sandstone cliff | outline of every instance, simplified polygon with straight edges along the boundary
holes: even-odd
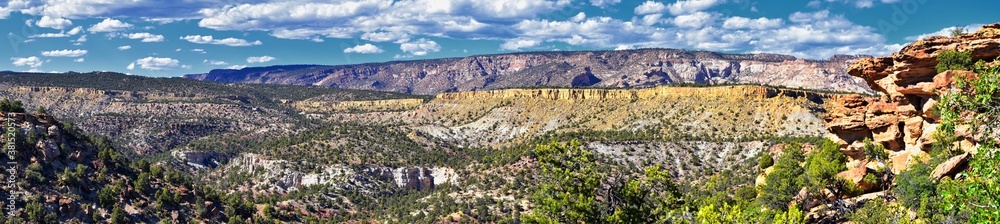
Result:
[[[760,54],[739,55],[667,49],[641,49],[620,51],[539,52],[475,56],[456,58],[332,66],[317,66],[305,65],[264,67],[235,70],[222,69],[203,74],[186,75],[185,78],[223,82],[267,83],[327,86],[354,89],[389,91],[427,95],[448,92],[540,86],[576,87],[584,86],[599,87],[644,87],[676,83],[720,84],[733,83],[756,84],[825,90],[871,93],[862,80],[846,74],[847,65],[857,57],[850,56],[836,56],[824,61],[806,60],[784,55]]]
[[[862,139],[871,138],[891,151],[890,157],[894,172],[901,170],[925,153],[935,141],[933,135],[940,121],[935,107],[941,96],[952,90],[955,77],[973,77],[977,74],[966,71],[947,71],[938,73],[935,68],[937,55],[944,50],[970,51],[974,60],[992,61],[1000,55],[1000,24],[986,25],[975,33],[953,37],[933,37],[911,43],[890,57],[874,58],[864,58],[851,65],[848,72],[852,75],[863,78],[872,88],[884,94],[883,98],[845,97],[838,100],[838,106],[832,110],[828,118],[827,128],[834,134],[834,139],[846,147],[845,152],[855,160],[863,160]],[[980,139],[969,131],[958,131],[958,146],[964,150],[972,150]],[[958,129],[973,130],[977,127],[958,127]]]

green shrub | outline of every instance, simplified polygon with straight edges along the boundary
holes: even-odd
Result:
[[[917,163],[897,175],[895,180],[896,186],[893,190],[899,201],[906,207],[916,210],[921,208],[922,204],[932,202],[924,199],[932,199],[937,197],[936,185],[931,179],[930,174],[932,170],[930,165],[923,163]],[[930,215],[934,211],[928,211]],[[924,217],[930,216],[926,214]]]
[[[909,223],[909,217],[907,217],[905,209],[892,205],[882,198],[875,198],[864,203],[862,207],[847,214],[848,220],[861,224],[873,224],[896,223]]]
[[[968,71],[972,69],[975,62],[971,56],[971,52],[967,51],[961,52],[948,50],[938,53],[937,57],[938,63],[935,67],[938,72],[943,72],[949,70],[964,70]]]
[[[760,188],[761,195],[757,199],[759,203],[767,208],[775,210],[783,211],[787,210],[789,203],[802,187],[806,184],[803,176],[805,172],[803,168],[799,165],[804,159],[802,148],[800,144],[794,143],[785,147],[782,154],[774,166],[774,171],[765,178],[765,185]]]
[[[760,159],[758,163],[758,167],[761,169],[765,169],[772,166],[774,162],[772,156],[766,153],[762,153],[760,156]]]
[[[827,140],[811,153],[806,160],[805,167],[805,173],[811,189],[816,190],[827,187],[833,184],[837,173],[846,170],[845,161],[846,163],[846,156],[839,150],[839,146],[831,141]]]

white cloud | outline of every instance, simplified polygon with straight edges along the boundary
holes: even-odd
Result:
[[[63,50],[62,50],[45,51],[41,53],[43,56],[50,57],[79,57],[85,55],[89,51],[80,49],[72,50],[65,49]]]
[[[207,65],[222,66],[228,65],[228,63],[223,61],[211,60],[206,59],[202,61],[204,62],[203,63]]]
[[[124,36],[127,38],[135,40],[136,39],[141,39],[141,42],[160,42],[164,41],[164,37],[163,35],[159,35],[148,33],[131,33]]]
[[[104,20],[88,28],[88,31],[92,33],[103,32],[116,32],[124,30],[133,27],[133,25],[128,23],[123,22],[118,20],[109,18],[105,18]]]
[[[73,42],[75,42],[80,43],[85,42],[89,39],[87,39],[87,35],[82,35]]]
[[[662,13],[666,8],[666,7],[663,3],[651,1],[647,1],[642,4],[638,6],[634,9],[634,13],[637,15],[655,14]]]
[[[83,29],[82,26],[77,26],[70,30],[71,31],[66,32],[66,34],[71,35],[75,35],[79,34],[82,30]]]
[[[678,15],[689,14],[702,11],[725,2],[725,0],[681,0],[670,4],[666,7],[671,15]]]
[[[570,18],[569,21],[575,22],[579,22],[585,20],[586,18],[586,14],[583,12],[581,12],[576,15]]]
[[[199,49],[198,48],[190,50],[193,52],[198,52],[203,54],[207,52],[203,49]]]
[[[272,61],[277,59],[274,57],[268,56],[264,55],[266,56],[252,57],[248,57],[246,61],[248,62],[246,63],[264,63]]]
[[[904,0],[813,0],[806,5],[809,7],[818,8],[822,7],[822,3],[826,2],[827,3],[836,3],[834,2],[852,5],[857,8],[870,8],[874,6],[876,1],[880,2],[884,4],[891,4],[901,2]]]
[[[263,43],[259,40],[251,42],[244,39],[235,38],[215,39],[213,36],[209,35],[204,36],[200,35],[189,35],[187,36],[180,37],[181,40],[185,40],[193,43],[202,44],[210,44],[232,46],[251,46],[260,45]]]
[[[79,58],[75,59],[72,61],[80,63],[85,61],[85,59],[83,58]]]
[[[985,24],[970,24],[972,25],[960,26],[955,26],[947,27],[935,32],[931,33],[924,34],[911,36],[904,38],[909,41],[914,41],[923,39],[928,37],[935,36],[946,36],[946,37],[951,35],[953,30],[957,28],[963,28],[967,33],[971,33],[975,32],[981,28]]]
[[[620,0],[590,0],[591,5],[601,8],[605,8],[611,6],[613,6],[620,3],[622,1]]]
[[[778,18],[772,19],[767,18],[763,17],[756,19],[751,19],[743,17],[736,16],[734,17],[727,18],[724,22],[722,27],[726,29],[752,29],[756,30],[771,29],[781,27],[783,24],[783,20]]]
[[[138,59],[134,62],[130,63],[127,69],[131,70],[135,69],[135,66],[139,66],[139,68],[149,70],[170,70],[180,68],[189,68],[189,66],[184,65],[180,65],[180,62],[178,60],[170,58],[152,57],[145,57],[147,58]]]
[[[619,51],[617,50],[627,50],[634,49],[634,46],[630,45],[620,45],[618,46],[613,50]]]
[[[61,31],[58,33],[45,33],[28,36],[31,38],[58,38],[67,37],[79,34],[82,29],[81,25],[76,27],[68,31]]]
[[[403,52],[407,52],[415,56],[421,56],[426,55],[430,52],[436,52],[440,51],[441,47],[439,44],[432,40],[429,40],[422,38],[421,39],[411,42],[401,44],[400,48]]]
[[[361,39],[367,40],[375,42],[386,42],[391,41],[401,43],[408,41],[410,39],[410,35],[406,33],[402,32],[369,32],[361,35]]]
[[[72,22],[70,20],[58,17],[44,16],[36,22],[36,25],[40,27],[56,29],[62,30],[63,29],[72,26]]]
[[[42,66],[44,62],[42,60],[35,56],[25,58],[15,57],[11,57],[12,65],[20,67],[21,66],[28,66],[31,68],[36,68]]]
[[[245,65],[233,65],[226,68],[228,69],[232,69],[237,70],[242,69],[248,67]]]
[[[795,23],[806,23],[815,22],[819,21],[824,20],[830,17],[830,12],[827,10],[821,10],[823,11],[811,12],[812,13],[806,12],[795,12],[789,16],[789,20]]]
[[[499,47],[503,50],[518,50],[523,48],[527,48],[536,47],[541,44],[541,41],[537,40],[529,39],[514,39],[506,41]]]
[[[368,54],[381,53],[385,51],[383,50],[377,46],[370,44],[366,44],[362,45],[359,45],[352,47],[344,49],[344,53],[351,53]]]
[[[123,45],[125,46],[120,46],[116,48],[119,50],[128,50],[132,48],[130,45]]]
[[[679,27],[690,28],[694,28],[696,29],[712,24],[718,16],[712,13],[702,12],[694,12],[696,13],[682,15],[675,17],[673,20],[674,25]]]

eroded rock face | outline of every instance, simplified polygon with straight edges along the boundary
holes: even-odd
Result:
[[[740,83],[795,87],[825,90],[871,93],[862,80],[846,75],[847,65],[858,57],[840,55],[824,60],[806,60],[784,55],[764,54],[727,54],[669,49],[638,49],[615,51],[543,52],[475,56],[456,58],[334,66],[314,66],[302,65],[247,68],[239,70],[219,69],[203,74],[186,75],[185,78],[223,82],[265,83],[327,86],[342,88],[387,91],[427,95],[449,92],[498,89],[534,86],[546,86],[577,87],[582,86],[605,87],[647,87],[673,83],[689,83],[712,84]]]
[[[938,73],[935,68],[938,62],[936,58],[939,53],[946,50],[966,51],[971,52],[974,60],[993,61],[1000,53],[1000,23],[985,26],[975,33],[956,37],[932,37],[912,43],[890,57],[874,58],[863,58],[850,65],[848,71],[853,76],[863,78],[871,88],[884,94],[884,97],[872,97],[850,96],[837,99],[835,107],[827,117],[827,128],[835,135],[830,138],[836,140],[850,152],[857,151],[858,142],[866,138],[872,138],[875,143],[884,145],[891,153],[894,171],[899,172],[929,149],[934,142],[933,134],[941,119],[935,108],[941,96],[951,91],[957,78],[976,78],[977,74],[967,71],[946,71]],[[979,141],[976,134],[958,135],[958,147],[964,150],[972,150]],[[941,176],[954,173],[950,170],[941,172]],[[864,159],[851,156],[852,160]]]

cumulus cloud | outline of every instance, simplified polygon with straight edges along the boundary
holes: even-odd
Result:
[[[403,32],[367,32],[361,35],[361,39],[367,40],[375,42],[387,42],[391,41],[400,43],[408,41],[410,38],[410,34]]]
[[[672,3],[666,7],[670,14],[675,15],[680,15],[693,13],[705,10],[725,2],[725,0],[679,0],[678,2]]]
[[[116,48],[119,50],[128,50],[132,48],[130,45],[123,45],[125,46],[120,46]]]
[[[911,36],[904,38],[909,41],[914,41],[922,39],[933,36],[950,36],[953,30],[957,28],[963,29],[967,32],[970,33],[974,32],[980,29],[984,24],[970,24],[972,25],[960,26],[955,26],[947,27],[935,32],[931,33],[924,34]]]
[[[42,66],[44,62],[36,56],[32,56],[30,57],[23,58],[19,57],[11,57],[12,65],[19,67],[22,66],[28,66],[31,68],[36,68]]]
[[[78,59],[74,59],[73,61],[79,63],[83,62],[86,60],[83,58],[76,58]]]
[[[436,52],[440,51],[441,47],[438,43],[432,40],[429,40],[422,38],[421,39],[411,42],[401,44],[400,49],[404,52],[410,53],[412,55],[417,56],[421,56],[426,55],[430,52]]]
[[[228,69],[232,69],[237,70],[242,69],[248,67],[245,65],[233,65],[226,68]]]
[[[151,70],[169,70],[181,68],[189,68],[189,66],[181,65],[179,61],[175,59],[163,57],[145,57],[147,58],[138,59],[128,65],[126,69],[132,70],[136,68],[137,65],[139,69]]]
[[[622,1],[620,0],[590,0],[591,5],[601,8],[605,8],[608,7],[613,6],[620,3]]]
[[[29,36],[31,38],[57,38],[68,37],[79,34],[82,30],[82,26],[78,26],[68,31],[61,31],[58,33],[47,33],[37,34]]]
[[[749,29],[760,30],[777,28],[783,26],[783,20],[778,18],[772,19],[767,18],[763,17],[755,19],[752,19],[743,17],[735,16],[726,19],[723,23],[723,28],[728,29]]]
[[[79,57],[87,54],[87,52],[89,51],[80,49],[72,50],[65,49],[63,50],[62,50],[45,51],[41,53],[43,56],[50,57]]]
[[[185,40],[193,43],[202,44],[210,44],[232,46],[251,46],[260,45],[263,43],[259,40],[251,42],[244,39],[234,38],[215,39],[213,36],[209,35],[205,36],[199,35],[189,35],[187,36],[180,37],[181,40]]]
[[[468,0],[350,0],[335,2],[287,2],[249,3],[220,8],[201,10],[204,18],[199,21],[199,26],[219,30],[256,30],[271,31],[271,35],[280,38],[320,41],[322,37],[337,38],[353,38],[366,33],[387,32],[397,36],[409,34],[420,34],[434,36],[462,38],[484,38],[493,36],[491,32],[501,32],[487,28],[500,23],[511,23],[519,20],[531,18],[571,5],[571,0],[496,0],[490,1]],[[393,42],[407,42],[397,38]]]
[[[541,44],[541,41],[537,40],[529,39],[514,39],[506,41],[499,47],[503,50],[517,50],[521,49],[526,48],[536,47]]]
[[[163,35],[159,35],[148,33],[131,33],[124,36],[127,38],[135,40],[136,39],[141,39],[141,42],[160,42],[164,41],[164,37]]]
[[[823,3],[839,3],[848,4],[853,6],[857,8],[870,8],[874,6],[875,2],[880,2],[884,4],[889,4],[898,3],[904,0],[811,0],[806,6],[816,8],[822,7]]]
[[[352,47],[344,49],[344,53],[351,53],[368,54],[372,54],[385,52],[383,50],[377,46],[370,44],[365,44],[363,45],[359,45]]]
[[[223,66],[228,65],[228,63],[223,61],[211,60],[206,59],[202,61],[204,62],[203,63],[207,65],[219,66]]]
[[[679,27],[690,28],[700,28],[709,25],[713,23],[717,17],[717,15],[712,13],[702,12],[696,12],[692,14],[687,14],[678,16],[673,18],[673,24]]]
[[[249,57],[246,59],[247,63],[264,63],[272,61],[277,59],[278,58],[264,55],[266,56],[250,57]]]
[[[88,31],[92,33],[103,32],[115,32],[122,31],[129,28],[133,27],[133,25],[116,19],[106,18],[104,20],[88,28]]]
[[[42,16],[36,23],[37,26],[47,28],[58,29],[62,29],[73,26],[70,20],[58,17]]]
[[[662,13],[666,8],[666,7],[663,3],[651,1],[647,1],[642,4],[638,6],[634,9],[634,13],[637,15],[655,14]]]

